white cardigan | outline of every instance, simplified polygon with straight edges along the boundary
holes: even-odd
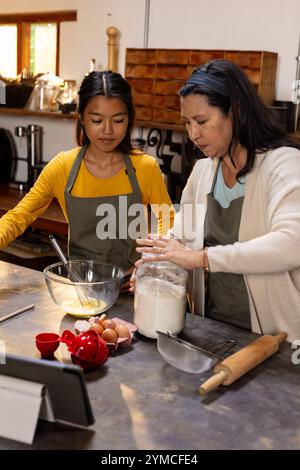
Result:
[[[263,154],[257,154],[254,168],[246,177],[244,202],[242,210],[238,242],[230,245],[212,247],[207,250],[211,272],[243,273],[249,296],[252,330],[259,333],[272,334],[281,331],[286,331],[290,342],[300,338],[300,150],[293,148],[283,147]],[[203,231],[206,206],[206,194],[210,192],[217,161],[216,159],[208,158],[197,161],[195,165],[182,195],[180,210],[175,219],[173,231],[174,236],[193,249],[201,249],[203,245]],[[194,312],[204,316],[204,278],[202,270],[196,269],[190,279],[189,292],[194,302]]]

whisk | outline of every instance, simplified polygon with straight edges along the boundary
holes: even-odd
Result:
[[[50,241],[55,251],[63,264],[63,265],[68,273],[70,280],[75,283],[75,287],[78,298],[80,302],[83,307],[88,305],[92,298],[96,300],[99,306],[99,303],[97,297],[97,293],[91,287],[84,285],[80,285],[81,283],[86,284],[84,280],[75,272],[74,272],[62,250],[57,241],[53,235],[49,235]]]

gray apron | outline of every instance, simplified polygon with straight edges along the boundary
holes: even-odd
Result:
[[[251,321],[249,303],[247,291],[243,276],[240,274],[217,272],[215,273],[209,272],[207,285],[208,289],[206,300],[205,315],[210,318],[232,324],[247,329],[251,330]],[[238,240],[239,229],[244,196],[231,201],[229,208],[223,208],[218,201],[214,199],[214,189],[219,169],[220,162],[217,167],[212,185],[211,191],[207,196],[207,209],[204,224],[204,246],[209,247],[220,245],[234,244]]]
[[[142,196],[132,163],[128,155],[124,155],[124,161],[126,170],[132,189],[132,193],[120,195],[84,198],[70,195],[72,190],[84,156],[87,148],[85,145],[79,152],[71,169],[64,194],[65,196],[66,208],[69,224],[69,231],[68,252],[70,259],[95,259],[104,263],[115,264],[126,270],[130,268],[140,256],[136,251],[136,246],[135,239],[130,238],[128,232],[128,226],[137,216],[128,216],[128,209],[134,204],[142,204]],[[103,204],[113,206],[115,210],[115,218],[116,224],[113,225],[116,237],[112,236],[103,239],[97,236],[98,225],[101,220],[108,220],[108,213],[103,211],[102,218],[97,213]],[[145,236],[146,228],[144,214],[138,220],[143,219],[141,230],[141,236]],[[122,202],[120,207],[120,196],[122,196]],[[127,210],[123,210],[124,204]],[[98,184],[101,185],[101,179]]]

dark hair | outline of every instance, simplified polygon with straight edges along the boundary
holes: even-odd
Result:
[[[89,144],[89,140],[85,132],[84,127],[80,121],[86,107],[91,98],[98,96],[105,96],[109,98],[111,97],[120,99],[126,106],[128,114],[128,127],[124,138],[117,148],[120,151],[124,153],[129,153],[132,149],[131,138],[131,134],[134,122],[135,112],[134,110],[130,84],[118,73],[110,71],[95,71],[88,74],[83,80],[78,93],[79,97],[78,114],[76,134],[77,142],[80,146]]]
[[[184,97],[190,94],[199,94],[207,96],[209,105],[219,107],[226,117],[231,110],[233,122],[233,134],[231,143],[229,149],[229,155],[234,142],[239,142],[247,151],[247,161],[245,166],[237,173],[237,178],[250,172],[254,165],[255,157],[255,152],[264,152],[270,149],[275,149],[283,146],[299,148],[300,150],[300,145],[290,139],[287,133],[272,113],[262,101],[255,89],[242,69],[232,62],[227,60],[217,59],[209,62],[195,69],[191,76],[180,90],[179,94]]]

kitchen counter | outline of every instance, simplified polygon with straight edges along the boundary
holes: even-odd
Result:
[[[166,364],[158,353],[155,340],[150,340],[137,335],[131,347],[110,357],[105,365],[93,372],[85,374],[89,396],[96,420],[95,424],[88,429],[83,429],[40,421],[37,430],[34,442],[32,446],[0,438],[0,449],[133,449],[281,449],[300,449],[300,366],[291,363],[292,346],[285,342],[279,352],[229,387],[221,387],[202,398],[198,393],[198,387],[211,373],[206,373],[201,376],[182,372]],[[0,317],[23,306],[34,303],[35,309],[0,324],[0,340],[5,341],[7,351],[30,356],[39,357],[34,342],[34,336],[39,332],[62,332],[65,328],[72,329],[75,319],[59,311],[48,294],[42,273],[10,264],[0,262]],[[230,338],[236,340],[236,351],[254,339],[257,335],[235,327],[188,314],[184,334],[185,339],[200,345]],[[132,322],[132,297],[123,295],[109,312],[108,317],[118,316]],[[60,360],[63,353],[59,352],[55,356]]]

